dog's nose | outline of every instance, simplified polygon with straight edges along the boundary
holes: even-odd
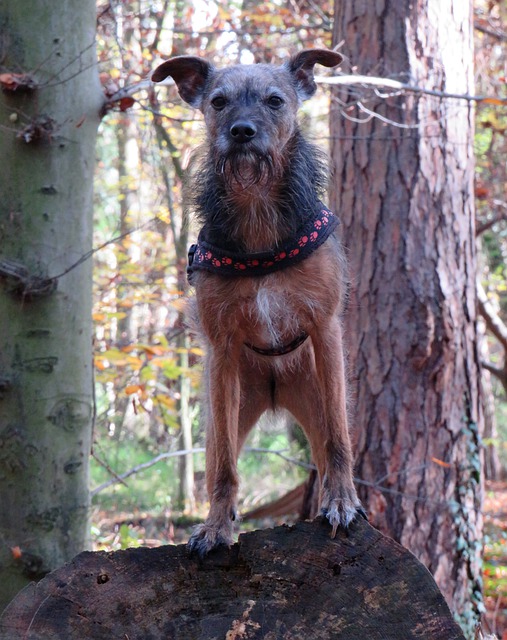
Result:
[[[256,126],[252,122],[246,121],[239,121],[234,123],[230,129],[230,133],[232,137],[235,142],[243,143],[247,142],[251,140],[256,136],[257,132]]]

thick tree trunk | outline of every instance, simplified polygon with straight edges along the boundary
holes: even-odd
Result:
[[[88,464],[94,408],[93,399],[91,300],[91,259],[78,262],[92,247],[92,188],[95,140],[102,100],[95,60],[95,3],[91,0],[71,0],[57,4],[20,0],[1,4],[0,14],[2,54],[0,58],[0,156],[3,160],[0,187],[0,534],[0,609],[30,580],[39,579],[86,547],[89,531]],[[13,74],[28,74],[32,79],[22,78]]]
[[[481,495],[479,440],[478,361],[476,338],[475,261],[473,194],[473,111],[468,102],[399,94],[387,98],[356,88],[336,92],[331,119],[332,153],[336,171],[331,202],[343,223],[343,238],[349,255],[352,287],[345,322],[351,377],[351,411],[357,439],[356,476],[362,481],[361,494],[374,524],[414,552],[432,572],[449,603],[470,630],[480,605]],[[334,42],[345,41],[341,49],[356,73],[394,78],[432,89],[461,94],[473,94],[471,4],[465,0],[385,3],[343,0],[336,2]],[[372,117],[358,102],[381,117]]]
[[[363,520],[354,523],[348,532],[340,531],[334,540],[329,537],[330,526],[322,519],[316,522],[308,522],[240,535],[238,543],[229,548],[221,547],[202,561],[189,557],[184,545],[151,549],[132,549],[111,553],[84,553],[17,597],[0,619],[0,636],[5,640],[28,637],[40,640],[109,640],[113,638],[149,638],[153,640],[261,640],[271,639],[298,640],[338,638],[342,640],[465,640],[430,574],[410,553],[372,528]]]

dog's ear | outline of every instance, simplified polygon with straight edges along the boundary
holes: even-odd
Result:
[[[195,108],[200,108],[207,79],[209,77],[213,67],[206,61],[200,58],[191,56],[179,56],[168,60],[157,67],[153,73],[151,78],[153,82],[162,82],[166,77],[171,76],[177,85],[178,91],[182,99]]]
[[[314,64],[320,64],[327,67],[335,67],[343,60],[342,56],[338,53],[330,50],[322,49],[306,49],[291,57],[286,64],[290,72],[293,76],[295,80],[299,97],[303,100],[310,98],[316,91],[316,85],[314,79]]]

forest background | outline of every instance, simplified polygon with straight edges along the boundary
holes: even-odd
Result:
[[[187,246],[196,232],[184,206],[184,183],[192,154],[204,138],[200,114],[184,106],[172,86],[154,91],[147,79],[157,63],[170,55],[203,55],[218,64],[242,62],[279,62],[299,48],[332,45],[332,3],[307,1],[226,3],[140,0],[97,4],[97,19],[100,78],[107,102],[99,130],[95,179],[93,264],[95,405],[91,482],[93,497],[92,536],[95,549],[117,549],[140,544],[155,545],[184,541],[193,522],[206,514],[203,439],[199,418],[200,347],[185,327],[183,298],[188,293],[185,272]],[[507,466],[507,296],[506,275],[507,247],[507,196],[505,80],[506,7],[502,1],[476,0],[474,9],[475,43],[475,95],[486,96],[475,108],[475,184],[477,245],[480,251],[477,290],[480,314],[484,435],[484,472],[490,489],[503,480]],[[240,460],[242,513],[280,497],[307,479],[310,454],[297,426],[282,421],[268,427],[262,424],[252,435]],[[489,609],[489,628],[502,636],[507,605],[507,526],[498,518],[487,523],[484,596]],[[341,117],[374,118],[367,104],[371,89],[358,85],[353,116],[323,81],[316,98],[303,108],[303,126],[312,139],[330,153],[329,108],[338,108]],[[382,125],[395,129],[401,124],[389,118]],[[454,108],[452,100],[441,96],[438,103]]]

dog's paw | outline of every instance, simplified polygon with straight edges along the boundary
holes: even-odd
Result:
[[[358,499],[353,500],[347,499],[335,499],[330,501],[328,506],[322,506],[321,512],[328,520],[332,527],[331,538],[335,538],[338,527],[347,529],[352,522],[359,516],[368,521],[368,518],[366,513]]]
[[[187,547],[191,554],[196,553],[200,558],[204,558],[210,551],[217,547],[222,545],[229,546],[232,544],[232,527],[223,527],[213,526],[207,523],[196,526],[188,542]]]

